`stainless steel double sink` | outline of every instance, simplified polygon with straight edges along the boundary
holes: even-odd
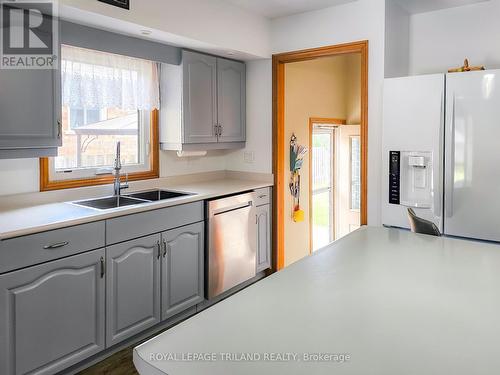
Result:
[[[114,196],[84,200],[72,202],[72,203],[80,206],[89,207],[96,209],[104,210],[109,209],[133,205],[137,205],[149,203],[157,201],[172,199],[192,195],[192,193],[181,192],[161,189],[155,189],[126,194],[119,196]]]

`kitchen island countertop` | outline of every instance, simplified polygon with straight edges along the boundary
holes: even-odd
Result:
[[[295,263],[181,323],[134,349],[134,362],[141,375],[301,374],[378,374],[382,375],[435,374],[491,374],[500,372],[500,245],[413,234],[404,230],[369,227],[363,227],[315,254]]]

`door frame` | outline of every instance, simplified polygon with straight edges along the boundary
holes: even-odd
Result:
[[[285,63],[311,60],[323,57],[359,53],[361,57],[361,119],[360,123],[361,155],[361,200],[360,225],[367,225],[367,188],[368,184],[367,177],[368,137],[368,52],[369,44],[368,40],[349,43],[276,54],[272,56],[272,76],[273,134],[273,170],[274,178],[273,201],[273,270],[279,270],[283,268],[285,259],[284,238],[285,200],[285,152],[286,148],[284,135],[285,123],[284,113],[285,109]]]
[[[308,199],[309,201],[309,254],[313,254],[313,240],[312,236],[313,228],[313,203],[312,164],[312,151],[313,147],[312,142],[313,137],[314,125],[321,125],[330,126],[334,132],[334,128],[346,124],[346,120],[342,119],[331,118],[327,118],[311,117],[309,120],[309,158],[308,162],[309,166],[309,195]],[[332,171],[332,180],[335,175],[336,167],[336,162],[334,159],[333,163],[335,165]],[[333,228],[333,232],[335,232],[335,222],[332,222]],[[334,137],[334,143],[335,141],[335,135]]]

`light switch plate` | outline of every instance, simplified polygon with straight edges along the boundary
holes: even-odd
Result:
[[[244,154],[244,159],[245,163],[253,163],[255,159],[255,155],[253,151],[245,151]]]

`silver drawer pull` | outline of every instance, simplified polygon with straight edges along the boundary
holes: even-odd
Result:
[[[68,240],[63,242],[57,243],[49,245],[47,245],[43,246],[43,249],[54,249],[63,247],[69,244]]]
[[[263,195],[259,195],[258,198],[261,199],[266,197],[268,195],[265,194]]]

